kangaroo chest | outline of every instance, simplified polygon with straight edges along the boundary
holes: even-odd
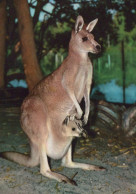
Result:
[[[59,138],[61,139],[56,138],[51,135],[50,135],[47,140],[46,145],[47,154],[50,158],[55,159],[60,159],[66,154],[68,150],[70,145],[71,145],[72,139],[73,138],[65,138],[67,139]]]

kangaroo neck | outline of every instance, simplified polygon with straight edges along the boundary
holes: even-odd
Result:
[[[88,52],[81,51],[78,49],[73,47],[72,48],[70,44],[69,49],[68,56],[76,59],[82,61],[84,61],[88,60]]]

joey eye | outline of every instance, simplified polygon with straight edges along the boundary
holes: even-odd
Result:
[[[83,42],[84,42],[88,40],[88,37],[84,37],[82,38]]]
[[[75,131],[76,129],[77,128],[72,128],[72,131]]]

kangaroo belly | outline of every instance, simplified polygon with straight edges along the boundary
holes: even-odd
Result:
[[[61,159],[67,152],[72,140],[64,141],[58,140],[58,141],[54,139],[52,138],[54,137],[49,137],[47,141],[46,147],[47,153],[48,156],[53,159]]]

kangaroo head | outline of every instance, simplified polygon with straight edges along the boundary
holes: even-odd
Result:
[[[99,19],[96,19],[90,22],[88,25],[84,24],[84,20],[83,20],[82,16],[78,16],[76,20],[75,26],[75,30],[73,32],[72,30],[72,35],[71,39],[70,46],[73,47],[74,50],[78,50],[80,52],[84,52],[89,53],[87,52],[95,53],[99,53],[101,51],[101,47],[94,39],[94,37],[92,33],[91,33],[95,26],[98,20]]]
[[[63,125],[62,129],[63,133],[64,136],[75,137],[79,137],[84,136],[82,137],[87,137],[87,133],[86,132],[82,127],[82,121],[75,118],[75,115],[70,115],[72,116],[67,116],[63,122],[62,126]]]

